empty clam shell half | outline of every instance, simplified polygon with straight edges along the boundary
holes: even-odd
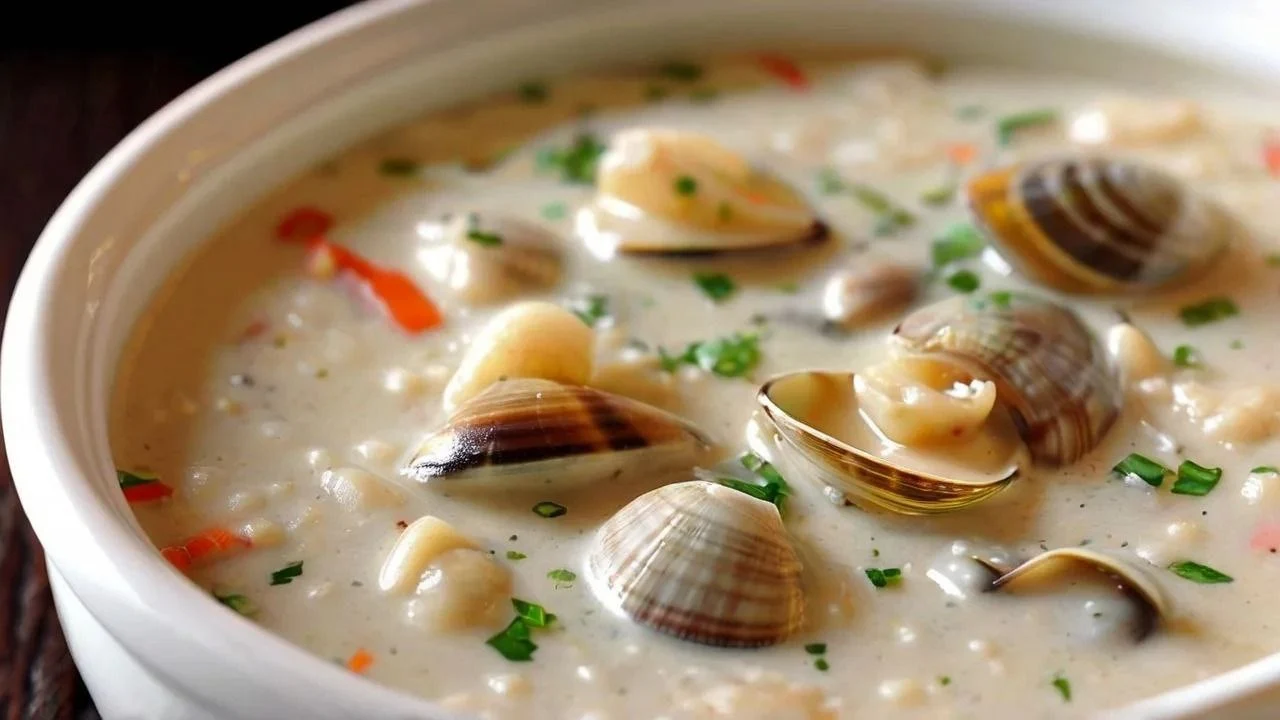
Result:
[[[1117,419],[1124,399],[1119,380],[1096,337],[1074,312],[1053,302],[1027,294],[1002,292],[978,297],[957,297],[927,306],[908,315],[895,330],[893,340],[911,353],[940,355],[966,368],[977,377],[994,381],[1000,401],[1007,407],[1035,462],[1053,467],[1069,464],[1096,447]]]
[[[642,626],[691,642],[724,647],[755,647],[775,644],[794,634],[804,622],[804,603],[799,557],[788,538],[777,509],[772,504],[727,487],[706,481],[691,481],[660,487],[634,500],[606,522],[597,533],[588,559],[591,586],[606,604]]]
[[[1222,253],[1237,230],[1235,221],[1222,207],[1192,190],[1187,184],[1162,170],[1130,161],[1095,157],[1066,157],[1004,167],[976,176],[967,187],[971,213],[1007,262],[1025,276],[1066,293],[1129,293],[1150,291],[1204,272]]]
[[[583,386],[568,385],[541,379],[513,379],[496,382],[454,411],[447,424],[424,439],[402,473],[422,483],[443,482],[453,489],[484,488],[506,491],[545,489],[549,485],[566,488],[604,481],[627,481],[642,478],[657,483],[690,471],[711,451],[711,443],[700,430],[677,416],[633,400]]]
[[[707,252],[746,249],[794,243],[824,237],[827,229],[803,197],[788,185],[707,136],[685,131],[658,129],[631,129],[616,134],[597,171],[597,198],[579,217],[579,230],[590,243],[629,252]]]
[[[1040,554],[996,577],[992,583],[992,590],[1019,593],[1048,591],[1079,582],[1081,573],[1100,575],[1105,582],[1133,603],[1136,612],[1128,629],[1133,639],[1138,642],[1150,635],[1158,626],[1162,618],[1169,617],[1170,606],[1159,586],[1148,574],[1131,564],[1106,554],[1078,547],[1053,549]],[[1003,569],[987,565],[996,573]]]
[[[526,221],[489,212],[460,213],[440,222],[421,224],[418,232],[427,243],[418,251],[418,258],[424,268],[442,285],[464,302],[475,306],[501,302],[553,287],[560,282],[564,260],[561,240],[547,229]]]
[[[763,384],[757,400],[784,442],[782,449],[810,469],[818,482],[846,491],[852,500],[867,502],[892,511],[907,514],[932,514],[955,510],[987,499],[1008,485],[1016,477],[1025,458],[1022,445],[1009,418],[997,407],[989,407],[989,415],[978,419],[978,427],[954,443],[925,442],[918,446],[905,445],[890,438],[869,418],[865,408],[860,406],[856,374],[806,371],[776,377]],[[929,408],[919,408],[927,416]]]

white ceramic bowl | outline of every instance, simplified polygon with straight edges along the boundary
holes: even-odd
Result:
[[[1129,83],[1156,84],[1195,79],[1268,91],[1264,81],[1280,76],[1280,4],[1266,0],[1123,0],[893,0],[796,0],[748,3],[736,0],[382,0],[340,12],[257,52],[183,95],[126,138],[79,185],[50,222],[24,270],[7,318],[0,372],[6,445],[21,499],[48,556],[55,596],[72,652],[106,718],[445,718],[449,715],[422,701],[377,686],[278,639],[219,606],[162,560],[148,543],[117,489],[107,442],[106,411],[115,364],[131,326],[169,270],[218,226],[269,188],[358,139],[429,108],[502,88],[523,79],[621,60],[731,47],[841,43],[919,48],[961,59],[1002,61],[1119,76]],[[1232,718],[1280,716],[1280,693],[1266,694],[1280,682],[1280,655],[1123,710],[1117,716],[1163,718],[1205,713]]]

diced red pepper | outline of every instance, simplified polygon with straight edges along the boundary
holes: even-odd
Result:
[[[417,287],[409,277],[400,272],[379,267],[346,248],[320,239],[311,241],[311,253],[324,253],[331,257],[333,263],[339,271],[348,271],[364,281],[372,294],[377,298],[394,321],[402,328],[411,333],[421,332],[438,326],[444,321],[440,311]]]
[[[764,70],[777,77],[790,87],[799,90],[808,89],[810,82],[803,70],[790,59],[783,56],[768,54],[759,57],[759,61]]]
[[[185,571],[197,562],[229,553],[235,550],[252,547],[252,543],[247,539],[224,528],[211,528],[183,541],[178,545],[161,548],[161,554],[172,564],[179,569]]]
[[[1268,171],[1273,177],[1280,178],[1280,132],[1274,132],[1265,137],[1263,143],[1263,157],[1264,163]]]
[[[170,497],[175,493],[173,488],[158,480],[153,480],[146,483],[127,486],[122,489],[127,502],[132,504],[139,503],[151,502]]]
[[[303,206],[292,211],[279,222],[276,229],[276,235],[279,240],[287,242],[309,242],[320,238],[331,229],[334,224],[333,216],[315,207]]]

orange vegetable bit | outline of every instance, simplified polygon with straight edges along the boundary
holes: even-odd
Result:
[[[240,335],[240,342],[246,342],[255,339],[263,335],[268,329],[268,323],[261,320],[256,320],[244,328]]]
[[[407,332],[417,333],[442,325],[443,317],[438,308],[422,293],[408,276],[400,272],[379,267],[344,247],[322,240],[311,242],[313,257],[323,257],[339,271],[348,271],[360,278],[396,323]]]
[[[295,209],[281,219],[276,228],[276,235],[279,240],[287,242],[308,242],[322,237],[334,224],[334,219],[332,215],[317,208],[309,206],[304,206]]]
[[[759,61],[764,70],[778,78],[788,86],[798,90],[805,90],[809,88],[810,83],[807,75],[791,60],[783,56],[768,54],[759,57]]]
[[[158,480],[154,480],[144,484],[132,485],[122,489],[126,501],[132,504],[152,502],[171,497],[174,493],[174,489],[166,484]]]
[[[946,153],[949,160],[956,165],[966,165],[974,161],[978,155],[979,150],[975,144],[967,142],[950,143],[946,149]]]
[[[211,560],[238,550],[251,547],[253,543],[225,528],[211,528],[185,540],[180,544],[162,548],[161,553],[169,562],[179,569],[185,571],[202,560]]]
[[[357,674],[362,674],[368,670],[373,664],[375,660],[374,656],[364,649],[357,649],[353,655],[348,659],[347,664],[348,669]]]
[[[1263,161],[1268,171],[1273,177],[1280,178],[1280,131],[1273,131],[1266,136],[1263,141]]]

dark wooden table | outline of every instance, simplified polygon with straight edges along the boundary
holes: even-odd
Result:
[[[167,8],[104,2],[88,9],[69,3],[22,3],[22,10],[0,9],[0,281],[4,281],[3,309],[27,255],[46,221],[72,187],[105,153],[142,120],[201,79],[257,47],[348,3],[322,0],[303,2],[221,4],[198,6],[176,3]],[[0,720],[98,718],[71,660],[50,598],[41,550],[18,505],[6,459],[0,466]],[[275,8],[263,15],[266,4]]]

